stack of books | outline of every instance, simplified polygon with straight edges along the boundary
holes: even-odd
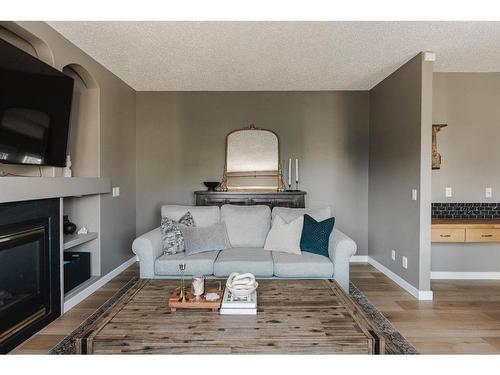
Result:
[[[230,292],[228,288],[225,288],[223,299],[221,304],[220,313],[222,315],[256,315],[257,311],[257,292],[256,290],[248,296],[242,297],[238,297],[234,295]]]

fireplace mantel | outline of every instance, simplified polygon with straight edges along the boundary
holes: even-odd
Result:
[[[53,198],[109,193],[111,190],[111,182],[109,178],[96,178],[74,177],[69,178],[61,177],[0,177],[0,203]]]

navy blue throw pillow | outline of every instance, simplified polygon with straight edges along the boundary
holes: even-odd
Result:
[[[305,214],[303,227],[300,244],[300,247],[302,251],[308,252],[328,257],[329,256],[328,252],[329,238],[334,226],[335,218],[333,217],[320,222],[317,221],[309,215]]]

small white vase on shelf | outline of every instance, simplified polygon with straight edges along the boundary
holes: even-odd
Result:
[[[72,165],[70,155],[68,154],[66,158],[66,167],[64,167],[63,172],[63,176],[66,177],[72,177],[72,173],[71,166]]]

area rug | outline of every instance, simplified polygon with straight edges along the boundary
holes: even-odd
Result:
[[[385,343],[386,347],[386,354],[418,354],[417,350],[399,333],[385,317],[382,313],[381,313],[372,305],[364,294],[352,283],[350,283],[350,296],[360,307],[368,318],[383,335],[386,341]]]
[[[385,339],[385,344],[386,354],[418,354],[416,350],[392,325],[374,306],[370,303],[366,297],[354,284],[350,283],[350,296],[360,307],[376,328],[381,332]],[[48,354],[76,354],[75,339],[81,335],[87,327],[96,321],[116,301],[128,290],[132,287],[140,280],[133,278],[98,309],[70,334],[50,350]]]

